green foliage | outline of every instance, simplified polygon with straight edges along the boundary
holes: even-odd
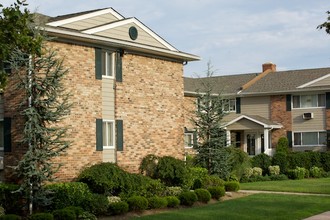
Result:
[[[20,213],[21,210],[23,206],[21,199],[22,194],[16,191],[20,188],[19,187],[18,185],[5,183],[0,183],[0,202],[1,206],[5,209],[7,213]]]
[[[198,199],[196,193],[192,191],[186,191],[182,192],[179,196],[180,204],[183,205],[187,206],[191,206],[196,202],[197,202]]]
[[[283,174],[285,174],[287,171],[289,164],[288,160],[287,159],[287,154],[286,154],[282,152],[277,152],[279,153],[275,153],[272,160],[272,165],[278,165],[280,168],[280,172]]]
[[[280,167],[277,165],[273,166],[269,166],[268,168],[270,176],[271,175],[279,175],[280,173]]]
[[[0,207],[0,216],[6,215],[5,214],[5,210],[1,205]]]
[[[203,183],[203,188],[208,188],[212,186],[224,186],[225,182],[226,181],[222,180],[219,176],[213,175],[209,175],[211,176],[207,176]]]
[[[19,215],[13,214],[5,214],[7,215],[0,216],[0,220],[21,220],[21,217]]]
[[[167,207],[171,208],[175,208],[179,206],[180,204],[180,199],[179,201],[178,197],[174,196],[167,196],[165,197],[167,201]]]
[[[110,203],[109,205],[108,212],[112,215],[118,215],[123,214],[128,212],[129,208],[129,206],[127,202],[123,201],[119,201],[119,202]]]
[[[233,181],[227,181],[229,182],[225,182],[225,190],[227,191],[231,191],[235,192],[239,190],[240,188],[239,182]]]
[[[330,170],[330,151],[325,152],[321,153],[320,164],[321,162],[322,166],[318,166],[318,167],[322,167],[323,168],[325,172],[329,172]]]
[[[278,175],[272,175],[270,176],[270,180],[275,181],[289,180],[288,179],[288,177],[284,174],[280,174]]]
[[[315,178],[319,178],[321,177],[323,172],[324,172],[323,169],[315,166],[313,166],[310,170],[310,176]]]
[[[82,206],[84,209],[96,215],[97,216],[106,214],[109,206],[109,202],[107,197],[105,195],[97,194],[92,194],[92,196],[87,200],[85,200]]]
[[[143,158],[140,164],[139,171],[140,169],[141,174],[143,174],[152,178],[155,178],[156,174],[157,165],[160,158],[152,154],[150,154]]]
[[[142,211],[147,209],[148,207],[148,201],[145,197],[139,196],[133,196],[129,198],[128,197],[127,202],[129,206],[129,210],[134,211]]]
[[[286,137],[282,137],[280,138],[279,138],[276,148],[276,153],[282,152],[286,154],[290,153],[289,152],[289,142],[287,138]]]
[[[230,148],[226,148],[230,151],[231,159],[231,176],[236,176],[238,179],[239,181],[244,175],[244,170],[251,167],[251,160],[248,154],[240,149],[239,148],[229,147]]]
[[[189,175],[190,175],[188,179],[190,179],[192,183],[193,183],[191,188],[193,189],[202,188],[203,186],[203,184],[208,177],[208,170],[206,168],[198,167],[190,167],[189,170]]]
[[[74,210],[68,209],[57,209],[59,210],[54,210],[53,212],[54,220],[76,220],[76,215]]]
[[[182,192],[183,191],[181,187],[166,187],[165,192],[164,190],[164,195],[167,196],[179,196]]]
[[[205,189],[195,189],[194,191],[196,194],[199,202],[208,203],[211,199],[211,195],[209,191]]]
[[[150,209],[156,209],[168,207],[167,206],[168,203],[166,198],[164,197],[153,196],[153,197],[148,198],[148,204]]]
[[[251,159],[251,163],[252,167],[260,167],[262,170],[262,174],[264,175],[269,174],[268,172],[268,168],[271,164],[272,162],[272,158],[268,155],[264,153],[262,153],[255,156]]]
[[[325,12],[328,14],[327,21],[317,26],[317,29],[322,29],[324,28],[327,34],[330,34],[330,11]]]
[[[209,187],[208,190],[210,193],[212,198],[218,200],[222,197],[225,196],[225,190],[224,186],[211,186],[213,187]]]
[[[294,179],[303,179],[305,178],[306,170],[306,169],[301,167],[297,167],[294,169],[289,169],[287,173],[288,177],[288,178],[296,180]]]
[[[54,218],[53,214],[49,213],[37,213],[35,214],[31,214],[33,215],[29,216],[29,220],[53,220]]]
[[[258,167],[253,167],[252,170],[253,173],[252,176],[262,176],[262,172],[263,172],[262,168]]]

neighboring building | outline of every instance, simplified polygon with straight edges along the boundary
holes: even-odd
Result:
[[[221,76],[209,78],[185,78],[186,132],[186,142],[192,141],[192,131],[194,128],[188,119],[192,116],[191,110],[196,110],[196,98],[198,94],[196,91],[202,88],[201,83],[208,79],[212,84],[213,92],[218,95],[220,90],[222,95],[230,100],[230,104],[228,108],[228,114],[224,118],[223,123],[227,131],[228,145],[233,145],[242,149],[250,155],[256,155],[262,153],[272,155],[280,137],[288,137],[289,144],[293,151],[324,151],[329,149],[330,131],[330,68],[311,69],[286,71],[276,71],[276,65],[271,63],[264,63],[262,72],[249,74]],[[186,146],[186,151],[191,150]]]
[[[58,51],[58,55],[64,58],[64,66],[70,69],[64,83],[71,92],[73,107],[70,115],[63,122],[63,126],[69,126],[68,139],[73,144],[67,149],[67,154],[57,159],[63,165],[57,174],[60,180],[71,180],[77,176],[82,169],[92,164],[103,162],[115,162],[124,169],[131,172],[137,172],[141,159],[150,153],[161,156],[170,155],[180,159],[184,159],[184,98],[183,65],[190,61],[200,60],[198,56],[179,51],[151,30],[136,18],[125,18],[117,12],[111,8],[97,10],[61,16],[53,18],[38,14],[38,20],[43,21],[46,33],[55,39],[47,44]],[[8,166],[15,165],[24,153],[27,148],[20,143],[24,122],[19,112],[20,105],[23,101],[20,91],[15,88],[12,78],[1,99],[0,115],[3,121],[0,125],[0,132],[4,131],[4,138],[2,147],[4,159],[5,175],[9,179],[12,172]]]

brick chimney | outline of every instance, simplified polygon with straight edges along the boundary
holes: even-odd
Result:
[[[273,62],[268,62],[263,64],[262,65],[262,72],[266,72],[264,71],[269,70],[272,72],[276,72],[276,64],[271,63]]]

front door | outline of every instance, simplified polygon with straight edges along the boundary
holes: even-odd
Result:
[[[250,133],[246,135],[246,139],[247,143],[246,141],[247,147],[247,151],[248,155],[255,155],[256,147],[256,133]]]

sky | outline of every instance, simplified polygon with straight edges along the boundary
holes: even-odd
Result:
[[[184,66],[184,75],[188,77],[199,77],[204,76],[209,62],[215,75],[225,75],[262,72],[262,63],[271,62],[277,65],[277,71],[330,67],[330,36],[323,30],[315,29],[318,25],[326,21],[327,17],[326,11],[330,10],[330,0],[324,0],[202,0],[97,0],[93,1],[87,0],[27,0],[31,12],[37,12],[51,16],[55,16],[103,8],[111,7],[125,17],[135,17],[177,49],[184,52],[200,56],[202,61],[190,62]],[[1,4],[5,6],[12,4],[15,0],[2,0]]]

